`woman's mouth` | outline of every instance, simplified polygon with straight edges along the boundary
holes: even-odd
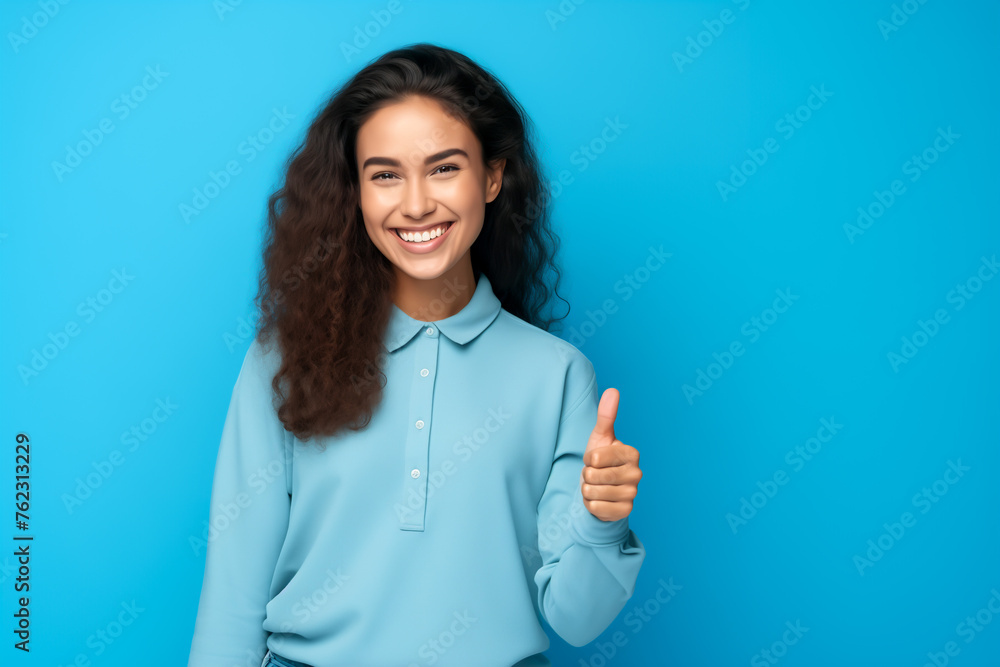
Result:
[[[408,244],[416,246],[420,246],[424,244],[428,245],[436,239],[444,236],[453,224],[453,220],[436,226],[421,232],[412,232],[396,228],[393,230],[402,241]]]

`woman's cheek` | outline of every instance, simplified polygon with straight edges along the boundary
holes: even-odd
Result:
[[[367,195],[368,206],[376,215],[391,209],[398,196],[388,189],[372,187]]]

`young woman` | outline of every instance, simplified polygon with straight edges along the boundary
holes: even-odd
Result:
[[[336,92],[308,129],[307,137],[288,162],[284,186],[269,199],[269,224],[259,289],[260,329],[245,358],[231,398],[215,469],[206,568],[188,667],[463,665],[474,666],[549,665],[543,619],[568,643],[582,647],[606,629],[630,599],[646,550],[627,524],[641,474],[637,450],[614,438],[618,393],[609,388],[599,402],[594,367],[580,351],[552,334],[539,312],[550,296],[543,273],[552,268],[557,238],[548,227],[547,195],[523,110],[497,78],[458,52],[425,43],[383,54]]]

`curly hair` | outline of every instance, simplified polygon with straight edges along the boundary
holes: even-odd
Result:
[[[485,273],[504,309],[528,323],[548,331],[559,318],[544,318],[543,311],[559,284],[560,274],[554,259],[560,244],[549,223],[550,190],[542,175],[529,118],[505,86],[490,73],[460,52],[421,42],[393,50],[372,61],[338,89],[312,121],[303,140],[287,159],[283,184],[268,199],[263,258],[256,298],[258,337],[263,345],[277,333],[282,363],[272,381],[280,422],[300,440],[367,427],[385,386],[383,337],[392,311],[393,266],[367,235],[359,203],[360,184],[355,151],[358,130],[378,110],[414,94],[436,100],[448,114],[465,123],[480,141],[484,163],[506,158],[499,195],[486,205],[482,230],[470,250],[475,280]],[[555,278],[551,288],[546,282],[549,271]]]

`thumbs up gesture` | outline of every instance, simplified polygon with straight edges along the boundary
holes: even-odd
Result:
[[[619,401],[619,393],[615,388],[609,388],[603,393],[598,406],[597,422],[589,438],[583,457],[584,466],[580,478],[583,503],[592,514],[603,521],[615,521],[628,516],[632,509],[633,502],[642,473],[638,465],[640,452],[616,439],[613,428]]]

